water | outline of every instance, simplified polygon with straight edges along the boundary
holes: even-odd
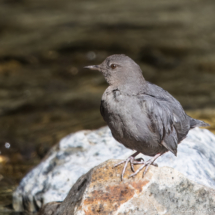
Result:
[[[204,120],[212,125],[210,129],[215,133],[215,39],[214,34],[215,26],[214,15],[215,5],[213,1],[203,2],[199,0],[188,1],[184,0],[176,1],[167,0],[163,1],[148,1],[136,0],[135,2],[118,0],[102,2],[96,1],[71,1],[67,0],[59,1],[12,1],[0,1],[0,114],[1,118],[0,123],[0,213],[14,214],[11,208],[11,194],[23,176],[32,168],[39,163],[51,146],[57,143],[61,138],[70,133],[82,129],[94,129],[105,125],[99,113],[100,98],[107,85],[100,73],[83,69],[83,66],[100,63],[110,54],[121,53],[129,55],[141,66],[145,78],[169,91],[178,99],[191,116]]]

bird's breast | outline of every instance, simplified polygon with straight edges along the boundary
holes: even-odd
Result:
[[[107,123],[115,139],[127,147],[135,150],[139,150],[146,154],[150,154],[146,151],[152,150],[148,147],[154,147],[152,141],[149,141],[155,137],[153,137],[148,135],[153,135],[148,129],[147,124],[149,120],[146,114],[142,108],[138,103],[137,97],[132,97],[120,94],[120,92],[114,92],[103,95],[102,99],[101,106],[102,111],[101,112],[104,119]]]
[[[123,97],[119,92],[115,91],[114,91],[110,93],[104,93],[101,103],[102,115],[105,121],[106,121],[112,132],[116,133],[122,137],[123,135],[123,109],[122,111],[123,103]]]

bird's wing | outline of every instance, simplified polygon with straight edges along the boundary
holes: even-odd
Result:
[[[178,138],[178,142],[180,142],[185,138],[187,134],[190,129],[190,118],[185,112],[179,101],[172,96],[171,94],[160,87],[156,85],[149,82],[147,82],[147,84],[146,95],[150,96],[156,99],[156,101],[163,101],[164,105],[164,107],[168,106],[168,107],[171,112],[173,116],[174,122],[174,126],[176,130]]]
[[[180,111],[182,110],[177,106],[178,104],[174,104],[165,99],[159,99],[150,95],[140,95],[139,98],[141,100],[143,107],[144,105],[143,110],[145,111],[147,115],[150,120],[149,129],[151,130],[159,136],[159,143],[166,147],[171,152],[176,155],[177,151],[177,145],[179,141],[178,138],[177,129],[183,127],[181,120],[183,121],[184,115],[184,111]]]
[[[178,101],[168,92],[162,88],[156,85],[149,82],[147,82],[146,94],[147,94],[158,99],[161,99],[166,100],[170,102],[176,103],[180,106],[181,106],[179,102],[180,101]]]

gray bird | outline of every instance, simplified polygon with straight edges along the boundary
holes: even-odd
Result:
[[[101,71],[109,85],[102,97],[100,108],[100,112],[110,129],[114,138],[126,147],[137,151],[125,160],[115,165],[115,167],[125,162],[121,177],[122,179],[129,161],[130,162],[131,168],[134,173],[128,177],[133,177],[145,167],[143,174],[144,177],[150,165],[157,165],[153,162],[160,156],[170,150],[176,157],[177,153],[177,146],[186,136],[190,129],[201,126],[209,126],[209,124],[199,120],[192,118],[186,114],[181,105],[174,97],[160,87],[149,82],[144,79],[141,68],[130,58],[125,55],[117,55],[108,56],[101,65],[86,66],[85,68]],[[154,157],[147,161],[141,159],[134,159],[140,153]],[[135,173],[133,164],[143,164]]]

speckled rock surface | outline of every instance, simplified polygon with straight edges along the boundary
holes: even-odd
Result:
[[[93,131],[82,131],[69,135],[61,140],[59,144],[54,147],[40,164],[25,176],[16,190],[13,195],[13,206],[16,211],[24,211],[22,210],[34,211],[38,210],[44,204],[54,201],[63,201],[67,195],[70,189],[79,177],[87,172],[95,166],[109,159],[122,159],[127,157],[134,152],[126,148],[121,144],[114,140],[109,129],[106,127]],[[188,178],[200,184],[210,187],[215,188],[215,135],[205,129],[196,128],[190,131],[186,139],[178,146],[178,156],[176,157],[171,153],[169,152],[159,158],[156,163],[158,163],[159,167],[166,166],[172,167],[182,173]],[[143,156],[144,160],[150,157]]]
[[[215,190],[203,186],[195,183],[187,178],[177,171],[168,167],[151,167],[143,179],[141,172],[134,178],[127,179],[132,172],[129,166],[126,170],[125,180],[121,181],[119,177],[123,167],[118,167],[113,170],[112,166],[120,160],[109,160],[92,169],[86,174],[78,179],[63,202],[57,206],[53,204],[54,211],[50,205],[44,207],[44,208],[40,215],[93,215],[97,214],[108,215],[110,214],[115,215],[146,215],[176,214],[178,215],[183,214],[189,211],[189,214],[204,214],[211,215],[215,213]]]

